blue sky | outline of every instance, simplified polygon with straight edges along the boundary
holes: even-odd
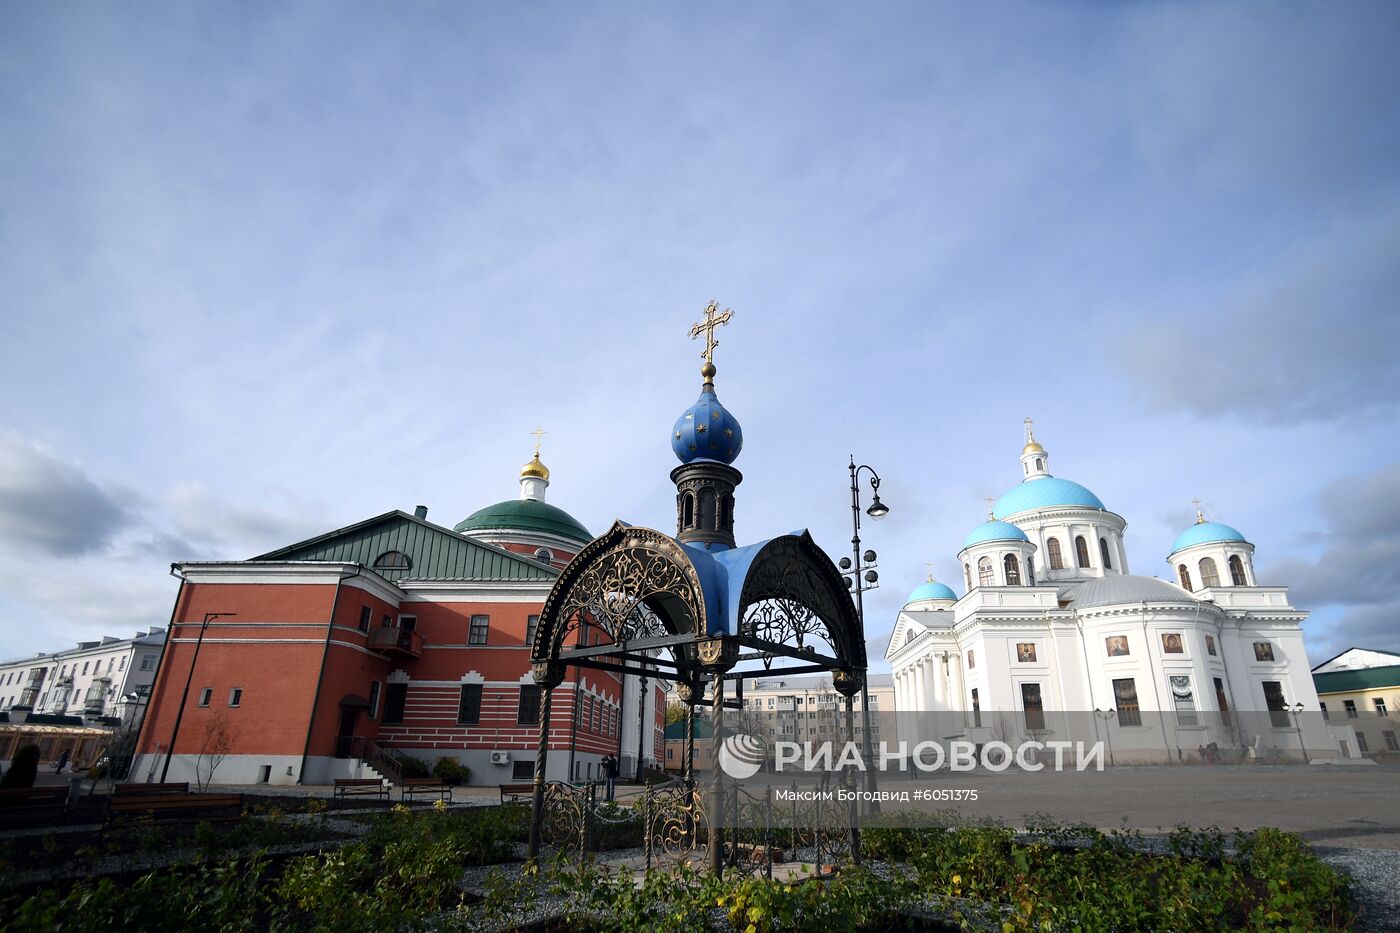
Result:
[[[674,522],[668,428],[698,392],[698,348],[684,336],[711,297],[736,311],[716,353],[719,395],[745,426],[736,522],[747,541],[806,525],[836,555],[848,546],[847,454],[878,468],[892,515],[866,532],[881,557],[882,586],[866,604],[874,650],[928,561],[961,591],[955,553],[985,504],[1018,480],[1022,417],[1033,416],[1055,473],[1085,483],[1126,520],[1131,570],[1166,577],[1169,542],[1191,519],[1192,496],[1255,543],[1260,582],[1292,585],[1316,663],[1348,644],[1400,650],[1400,312],[1400,8],[1393,4],[358,4],[9,4],[0,9],[0,655],[15,656],[167,621],[174,593],[171,560],[245,557],[390,509],[425,504],[443,525],[516,492],[515,475],[542,423],[554,501],[599,533],[615,516],[665,529]]]

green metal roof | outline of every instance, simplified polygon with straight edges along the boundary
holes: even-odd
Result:
[[[1315,688],[1318,694],[1326,694],[1359,691],[1371,689],[1400,686],[1400,664],[1380,667],[1337,671],[1313,674]]]
[[[686,723],[683,719],[665,726],[665,741],[671,741],[684,740],[686,736]],[[703,739],[707,740],[712,737],[712,731],[710,721],[698,715],[695,720],[695,736],[697,740]]]
[[[396,510],[254,558],[254,561],[292,560],[356,562],[373,569],[387,580],[553,581],[559,573],[539,563]],[[409,567],[376,567],[375,562],[383,555],[394,550],[408,557]]]
[[[579,522],[563,510],[542,501],[523,499],[503,501],[479,510],[455,526],[454,530],[460,532],[483,530],[505,529],[546,533],[555,535],[584,544],[593,540],[593,535]]]

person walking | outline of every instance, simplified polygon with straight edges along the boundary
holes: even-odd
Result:
[[[55,773],[62,773],[64,769],[68,764],[70,757],[70,752],[68,749],[64,749],[55,764]]]
[[[619,772],[618,763],[617,759],[610,753],[602,759],[602,765],[606,783],[606,801],[614,801],[616,780]]]

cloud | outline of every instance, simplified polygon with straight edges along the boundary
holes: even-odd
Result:
[[[1261,270],[1250,283],[1202,315],[1184,312],[1118,337],[1116,355],[1124,372],[1139,385],[1151,405],[1185,410],[1204,417],[1236,416],[1271,424],[1350,417],[1377,410],[1395,411],[1400,391],[1400,368],[1393,364],[1394,349],[1400,345],[1400,315],[1395,313],[1395,295],[1400,293],[1400,212],[1391,211],[1381,220],[1323,238]]]
[[[10,549],[35,549],[49,556],[68,557],[102,551],[134,523],[131,494],[102,486],[87,475],[80,466],[68,462],[11,430],[0,430],[0,537]]]
[[[231,503],[214,496],[201,481],[179,483],[166,498],[167,514],[176,534],[167,537],[169,543],[187,542],[192,551],[173,559],[195,559],[204,554],[217,559],[241,559],[298,541],[317,533],[331,530],[324,519],[313,516],[327,514],[326,507],[312,508],[302,503],[286,503],[282,509],[275,509],[259,504]]]

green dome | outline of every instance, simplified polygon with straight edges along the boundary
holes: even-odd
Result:
[[[455,526],[454,531],[469,534],[474,531],[493,530],[517,530],[523,532],[547,533],[582,543],[590,542],[593,537],[579,522],[563,510],[544,502],[530,499],[517,499],[505,501],[480,509]]]

